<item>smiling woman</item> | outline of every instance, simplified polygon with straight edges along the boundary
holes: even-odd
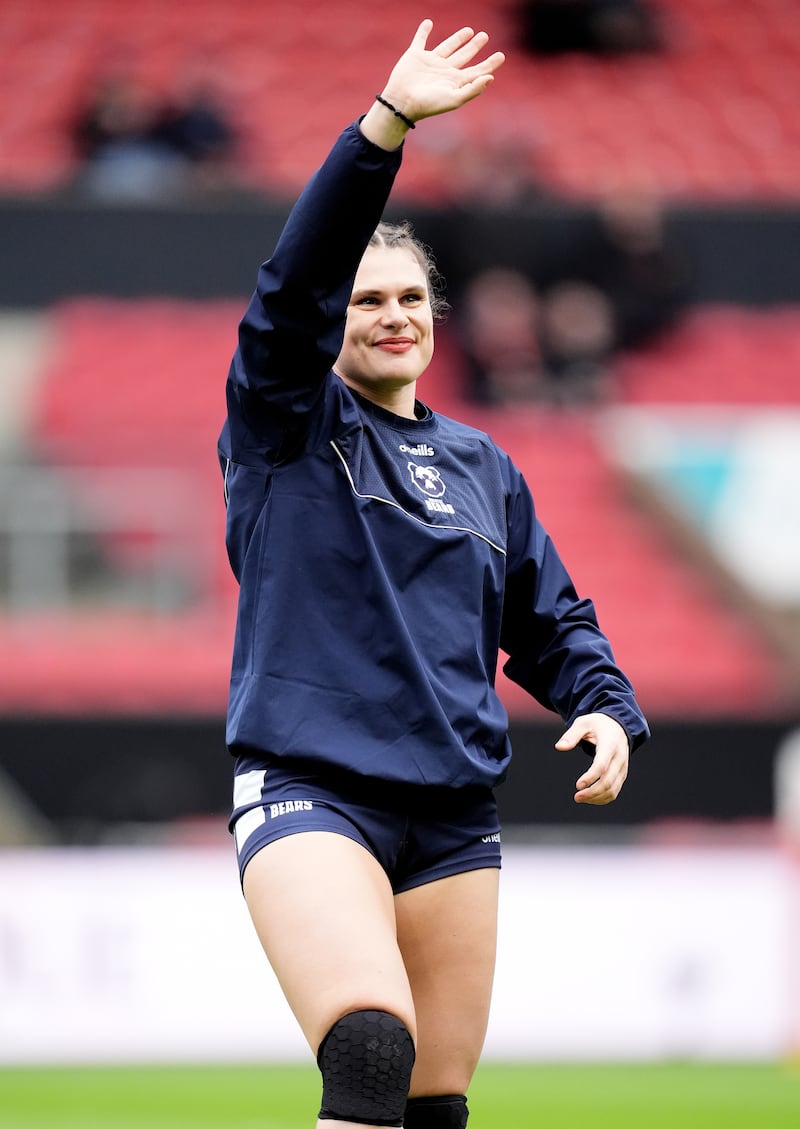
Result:
[[[333,369],[346,384],[375,403],[402,417],[415,419],[416,382],[428,366],[433,354],[433,314],[426,275],[417,255],[409,247],[410,236],[404,246],[368,246],[357,271],[347,313],[343,346]]]
[[[246,900],[260,940],[322,1072],[320,1123],[333,1127],[383,1125],[419,1129],[465,1129],[466,1095],[486,1034],[495,958],[501,837],[495,792],[511,760],[507,718],[494,684],[501,647],[510,657],[505,672],[568,723],[558,749],[588,744],[593,758],[576,783],[575,801],[601,805],[615,799],[626,777],[630,750],[647,739],[647,725],[588,600],[579,597],[536,513],[523,475],[486,434],[436,413],[415,394],[432,357],[434,320],[442,304],[431,259],[407,229],[380,224],[410,128],[429,117],[458,109],[486,90],[505,59],[497,52],[476,63],[489,37],[464,27],[429,49],[432,21],[425,20],[365,115],[345,130],[295,206],[244,315],[227,385],[228,418],[218,446],[228,495],[227,547],[240,588],[226,737],[236,761],[231,822]]]

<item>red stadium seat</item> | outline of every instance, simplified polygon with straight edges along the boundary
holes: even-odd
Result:
[[[721,307],[702,308],[691,313],[663,346],[631,355],[619,363],[617,376],[625,399],[633,403],[800,404],[800,382],[796,379],[800,354],[800,309],[793,306],[761,311]]]
[[[233,116],[245,132],[244,171],[264,188],[296,189],[308,175],[308,155],[322,153],[336,127],[355,117],[364,104],[364,83],[381,83],[397,48],[397,13],[391,6],[374,5],[366,22],[360,5],[351,1],[305,5],[301,20],[293,0],[272,0],[267,19],[257,3],[222,5],[213,0],[196,0],[189,17],[183,6],[126,0],[90,5],[81,0],[66,0],[46,8],[20,0],[7,0],[0,10],[0,83],[13,93],[4,100],[5,124],[0,142],[0,184],[15,190],[59,185],[75,170],[41,136],[65,132],[94,74],[119,50],[135,61],[146,80],[167,93],[188,60],[206,59],[226,77]],[[736,4],[710,4],[702,0],[677,0],[665,7],[666,49],[659,54],[613,61],[571,56],[545,62],[526,54],[517,43],[513,9],[483,0],[437,5],[437,25],[468,22],[489,28],[510,55],[502,79],[519,119],[536,123],[537,132],[548,139],[542,167],[558,189],[576,196],[592,196],[598,174],[650,167],[670,197],[797,199],[800,195],[797,100],[800,93],[800,38],[795,0],[737,0]],[[328,75],[332,50],[349,51],[359,64],[338,75],[333,90]],[[494,128],[489,98],[471,110],[470,128],[485,135]],[[406,188],[424,198],[431,182],[422,178]],[[35,84],[35,98],[14,96]],[[302,122],[303,145],[296,144],[298,119]]]

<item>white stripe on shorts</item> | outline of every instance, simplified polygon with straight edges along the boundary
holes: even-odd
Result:
[[[234,825],[234,837],[237,855],[241,854],[244,845],[253,833],[266,823],[266,815],[263,807],[256,807],[245,811],[236,821]]]
[[[234,777],[233,792],[233,810],[248,806],[255,803],[260,803],[262,791],[266,777],[266,770],[251,770]]]
[[[266,815],[260,800],[266,776],[266,770],[254,770],[234,776],[233,799],[233,810],[255,804],[259,806],[250,807],[239,816],[234,825],[234,837],[237,853],[240,854],[244,845],[249,837],[266,822]]]

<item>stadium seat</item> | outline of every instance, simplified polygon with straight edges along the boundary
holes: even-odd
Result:
[[[182,6],[118,0],[112,5],[70,0],[46,8],[20,0],[7,0],[0,11],[0,84],[12,92],[35,85],[35,98],[6,97],[6,115],[0,137],[0,187],[12,192],[58,187],[75,172],[75,158],[42,139],[64,136],[92,78],[122,49],[137,65],[144,80],[167,93],[187,61],[205,59],[224,77],[233,117],[244,133],[242,174],[264,189],[295,190],[307,176],[309,154],[322,152],[335,129],[354,117],[364,105],[364,82],[380,84],[397,51],[397,15],[390,6],[374,5],[367,22],[358,3],[305,4],[302,21],[292,0],[272,0],[267,21],[260,5],[221,5],[212,0],[196,0],[189,18]],[[519,47],[513,7],[476,0],[437,5],[437,25],[468,22],[489,28],[510,56],[502,79],[519,120],[534,122],[547,143],[541,170],[558,190],[582,198],[595,192],[594,169],[605,175],[615,160],[617,172],[649,166],[671,198],[797,199],[800,195],[797,100],[800,93],[800,45],[794,0],[737,0],[736,5],[679,0],[665,10],[666,45],[662,53],[611,61],[575,56],[541,61]],[[333,89],[327,74],[333,49],[347,52],[360,62],[339,75]],[[486,136],[494,127],[488,99],[472,109],[472,125]],[[427,193],[429,179],[406,185],[407,195]],[[296,144],[298,118],[302,123],[303,145]],[[573,149],[584,145],[583,160]]]

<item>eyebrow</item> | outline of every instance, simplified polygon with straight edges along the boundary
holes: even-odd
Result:
[[[351,299],[368,296],[380,296],[385,292],[384,288],[378,287],[363,287],[352,290],[351,294]],[[399,288],[400,292],[404,294],[413,292],[418,293],[427,293],[427,288],[425,284],[416,282],[404,285]]]

